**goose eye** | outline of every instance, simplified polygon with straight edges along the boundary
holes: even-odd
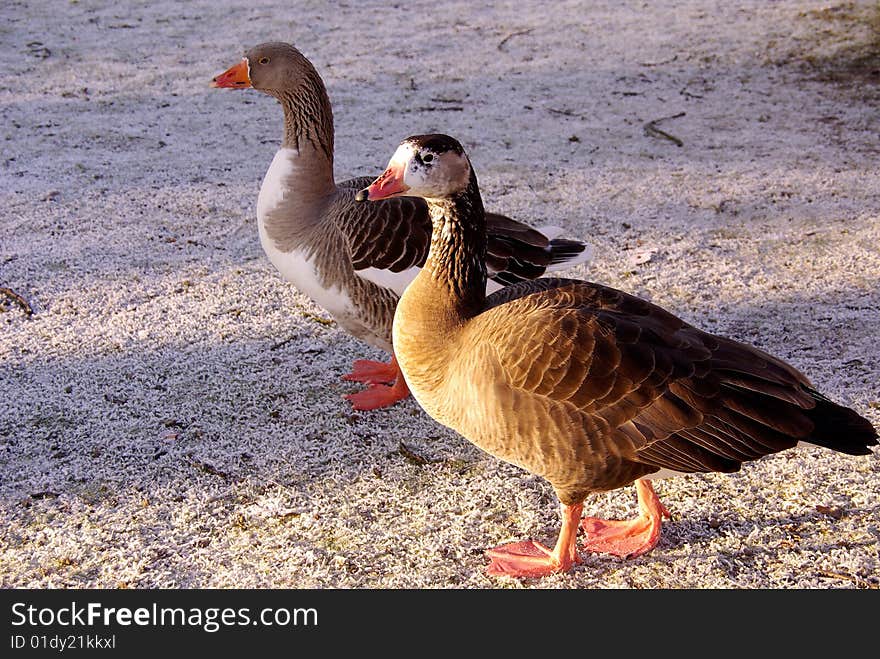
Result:
[[[269,59],[268,57],[263,57],[259,59],[259,63],[263,65],[268,64],[270,60]]]
[[[434,155],[430,153],[428,153],[423,156],[422,157],[422,161],[425,163],[429,163],[433,161],[434,159]]]

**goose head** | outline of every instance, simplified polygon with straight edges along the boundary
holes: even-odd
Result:
[[[470,162],[460,143],[453,138],[442,134],[410,136],[402,142],[392,157],[384,173],[369,186],[357,194],[357,201],[372,201],[400,196],[422,197],[429,200],[450,198],[462,193],[468,188],[472,175]]]
[[[211,87],[240,89],[251,88],[271,94],[286,89],[295,87],[299,79],[303,78],[308,70],[307,60],[296,48],[289,44],[281,42],[268,42],[255,46],[246,52],[241,61],[222,73],[214,77],[211,83]]]

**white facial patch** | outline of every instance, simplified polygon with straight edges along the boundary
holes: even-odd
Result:
[[[404,184],[411,187],[410,183],[407,179],[408,170],[410,162],[415,160],[415,156],[416,152],[412,144],[405,142],[399,145],[392,157],[388,163],[386,170],[392,170],[395,172],[404,172]]]
[[[418,149],[412,142],[404,142],[398,147],[390,161],[388,167],[403,172],[403,182],[410,190],[411,196],[421,196],[427,198],[441,198],[464,189],[467,185],[470,173],[467,158],[452,151],[437,154],[427,149]]]
[[[393,165],[400,167],[405,167],[416,154],[415,146],[408,142],[403,142],[398,147],[389,162],[389,168]]]

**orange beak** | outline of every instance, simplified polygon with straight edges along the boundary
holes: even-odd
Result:
[[[211,87],[220,88],[250,88],[252,85],[249,76],[249,67],[247,58],[243,58],[241,62],[233,66],[226,71],[214,77],[210,85]]]
[[[410,189],[404,182],[405,164],[392,163],[370,186],[357,193],[356,201],[375,201],[401,195]]]

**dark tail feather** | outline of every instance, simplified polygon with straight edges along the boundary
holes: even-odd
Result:
[[[566,239],[555,238],[549,241],[549,246],[551,257],[551,264],[560,264],[572,262],[581,262],[581,258],[578,258],[588,247],[582,242]],[[590,258],[588,254],[583,258]]]
[[[487,213],[487,245],[486,262],[490,278],[504,286],[523,281],[533,280],[547,273],[571,267],[589,260],[593,251],[584,242],[562,238],[549,238],[561,230],[556,227],[544,227],[537,229],[498,214]]]
[[[808,417],[814,424],[815,428],[809,437],[803,440],[813,444],[850,455],[868,455],[872,453],[869,447],[878,445],[878,433],[871,423],[851,409],[838,405],[814,390],[807,389],[816,402],[816,407],[806,412]]]

